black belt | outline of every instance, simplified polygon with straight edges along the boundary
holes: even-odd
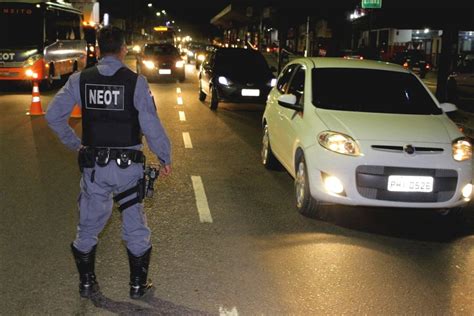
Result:
[[[142,151],[130,149],[108,148],[95,147],[91,149],[93,149],[95,158],[98,158],[106,153],[108,153],[110,159],[114,160],[115,159],[121,158],[122,155],[127,155],[129,159],[136,163],[143,162],[143,159],[144,155]]]
[[[81,171],[81,173],[83,168],[93,168],[96,164],[102,167],[106,166],[111,160],[114,160],[120,168],[126,168],[131,165],[131,163],[145,163],[145,156],[142,151],[131,149],[110,148],[94,147],[83,147],[79,152],[78,158]]]
[[[107,165],[110,160],[115,160],[120,167],[125,167],[129,166],[132,162],[137,163],[144,163],[144,155],[142,151],[130,149],[105,148],[92,148],[94,156],[96,162],[99,166],[103,166]]]

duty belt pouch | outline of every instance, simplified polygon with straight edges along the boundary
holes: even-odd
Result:
[[[89,147],[84,147],[79,150],[78,157],[78,162],[79,168],[82,174],[84,168],[91,168],[95,167],[95,158],[94,149]]]

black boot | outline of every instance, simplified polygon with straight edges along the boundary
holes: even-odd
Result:
[[[132,299],[136,299],[140,298],[147,293],[152,286],[151,280],[147,279],[149,265],[151,252],[152,248],[150,247],[142,256],[138,257],[134,256],[127,248],[127,251],[129,260],[130,270],[130,296]]]
[[[79,292],[81,297],[88,298],[99,292],[99,286],[96,280],[95,271],[94,273],[95,265],[95,258],[96,246],[94,246],[90,252],[86,253],[82,253],[71,244],[72,251],[80,277]]]

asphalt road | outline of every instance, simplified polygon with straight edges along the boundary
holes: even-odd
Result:
[[[78,294],[78,278],[69,246],[74,237],[78,217],[76,202],[80,174],[77,167],[75,154],[63,147],[48,128],[43,117],[29,117],[25,115],[32,99],[29,89],[12,88],[0,90],[0,144],[1,156],[0,201],[1,209],[0,232],[0,315],[128,315],[133,314],[156,315],[285,315],[354,314],[388,315],[399,314],[474,315],[474,213],[472,209],[460,218],[446,217],[430,211],[390,209],[331,207],[325,222],[299,216],[294,207],[292,178],[285,172],[269,172],[260,165],[260,154],[262,105],[222,104],[215,113],[197,99],[197,77],[192,65],[187,67],[187,79],[184,83],[168,82],[151,83],[159,114],[173,144],[173,176],[158,181],[155,196],[145,204],[154,247],[150,269],[155,288],[153,295],[142,302],[128,299],[128,264],[125,248],[120,237],[120,216],[116,209],[101,237],[97,252],[96,270],[103,294],[93,300],[81,299]],[[41,93],[44,110],[56,92]],[[71,119],[71,125],[80,133],[80,119]],[[182,133],[189,133],[192,148],[185,142]],[[205,196],[196,195],[201,182]],[[149,161],[157,162],[147,148]],[[184,112],[185,121],[180,120],[180,111]]]

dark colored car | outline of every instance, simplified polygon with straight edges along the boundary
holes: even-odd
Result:
[[[276,80],[263,55],[257,51],[248,49],[238,48],[219,48],[208,56],[204,62],[199,73],[199,100],[204,101],[209,94],[210,98],[210,109],[216,110],[220,101],[255,103],[265,103],[268,95],[273,86],[276,84]]]
[[[396,53],[392,61],[397,64],[402,65],[403,67],[412,71],[420,76],[420,78],[425,78],[426,74],[431,68],[431,66],[426,60],[425,54],[419,50],[409,50],[405,51]]]
[[[197,56],[197,52],[205,50],[205,49],[208,44],[204,43],[196,42],[192,42],[188,44],[187,49],[186,56],[187,54],[187,59],[186,59],[188,63],[192,63],[191,62],[196,60]]]
[[[460,56],[459,57],[456,69],[448,78],[447,88],[448,100],[454,103],[458,106],[470,112],[474,112],[474,51],[469,53],[465,53]]]
[[[200,70],[199,69],[201,65],[209,54],[215,51],[218,47],[213,45],[206,45],[206,46],[202,48],[195,51],[195,64],[196,70]]]
[[[150,78],[173,78],[178,79],[182,83],[185,79],[185,63],[182,59],[177,48],[170,44],[146,44],[141,53],[137,57],[137,73],[140,73]]]

